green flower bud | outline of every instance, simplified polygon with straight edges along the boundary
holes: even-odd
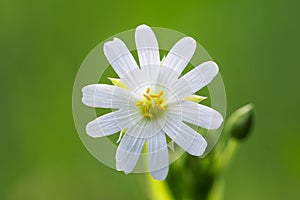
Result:
[[[246,138],[248,135],[250,131],[254,121],[254,107],[251,103],[240,108],[231,114],[231,115],[228,119],[226,125],[227,130],[232,137],[238,140],[242,140]]]

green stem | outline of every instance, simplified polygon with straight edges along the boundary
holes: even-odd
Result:
[[[237,139],[230,138],[228,141],[228,142],[223,152],[222,156],[220,160],[221,160],[221,168],[224,170],[228,165],[232,159],[235,154],[236,153],[239,142],[239,141],[235,140]]]
[[[149,193],[150,199],[156,200],[158,199],[171,200],[175,199],[172,196],[171,192],[170,192],[167,184],[163,181],[158,181],[153,179],[149,173],[147,176],[149,184]]]

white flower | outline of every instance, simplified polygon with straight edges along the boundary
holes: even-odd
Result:
[[[87,125],[86,130],[91,137],[101,137],[110,135],[127,129],[118,147],[116,154],[116,169],[129,174],[134,168],[146,141],[148,142],[148,150],[149,170],[154,178],[160,180],[165,179],[168,173],[168,151],[166,139],[166,135],[171,138],[174,142],[191,155],[198,156],[202,155],[205,150],[207,143],[201,135],[184,123],[185,122],[209,129],[217,129],[223,121],[222,117],[216,110],[190,100],[198,98],[193,94],[208,84],[218,74],[218,67],[215,63],[210,61],[203,63],[179,78],[183,70],[189,62],[196,49],[196,41],[190,37],[184,37],[176,43],[161,63],[160,59],[158,43],[152,29],[145,25],[139,25],[135,33],[135,39],[139,60],[140,68],[126,46],[120,39],[116,38],[104,44],[104,53],[109,62],[121,79],[111,79],[114,85],[98,84],[89,85],[83,88],[83,103],[88,106],[95,107],[119,109],[99,117]]]

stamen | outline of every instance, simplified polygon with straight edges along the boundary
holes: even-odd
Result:
[[[147,94],[143,94],[143,95],[147,100],[151,101],[151,99]]]
[[[152,114],[148,113],[146,113],[145,116],[151,118],[152,116]]]
[[[146,90],[147,95],[150,91],[150,88],[148,87]]]
[[[158,91],[160,92],[156,94],[154,93],[150,93],[150,87],[147,87],[144,94],[143,95],[144,99],[137,102],[136,105],[136,106],[141,107],[143,113],[145,117],[151,118],[154,116],[159,116],[161,111],[165,112],[166,110],[164,102],[164,99],[160,97],[165,93],[162,90]]]
[[[150,94],[150,97],[155,98],[157,98],[159,96],[155,94]]]
[[[148,104],[144,106],[144,111],[146,114],[149,110],[149,105]]]
[[[140,106],[145,102],[142,100],[138,102],[137,101],[136,106]]]
[[[161,89],[157,96],[159,98],[163,95],[163,91]]]
[[[164,106],[160,105],[160,109],[165,112],[166,110]]]

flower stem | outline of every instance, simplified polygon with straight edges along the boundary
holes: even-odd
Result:
[[[153,179],[149,173],[147,176],[149,184],[149,193],[150,199],[156,200],[158,199],[171,200],[175,199],[172,196],[171,192],[170,192],[167,184],[163,181],[158,181]]]

